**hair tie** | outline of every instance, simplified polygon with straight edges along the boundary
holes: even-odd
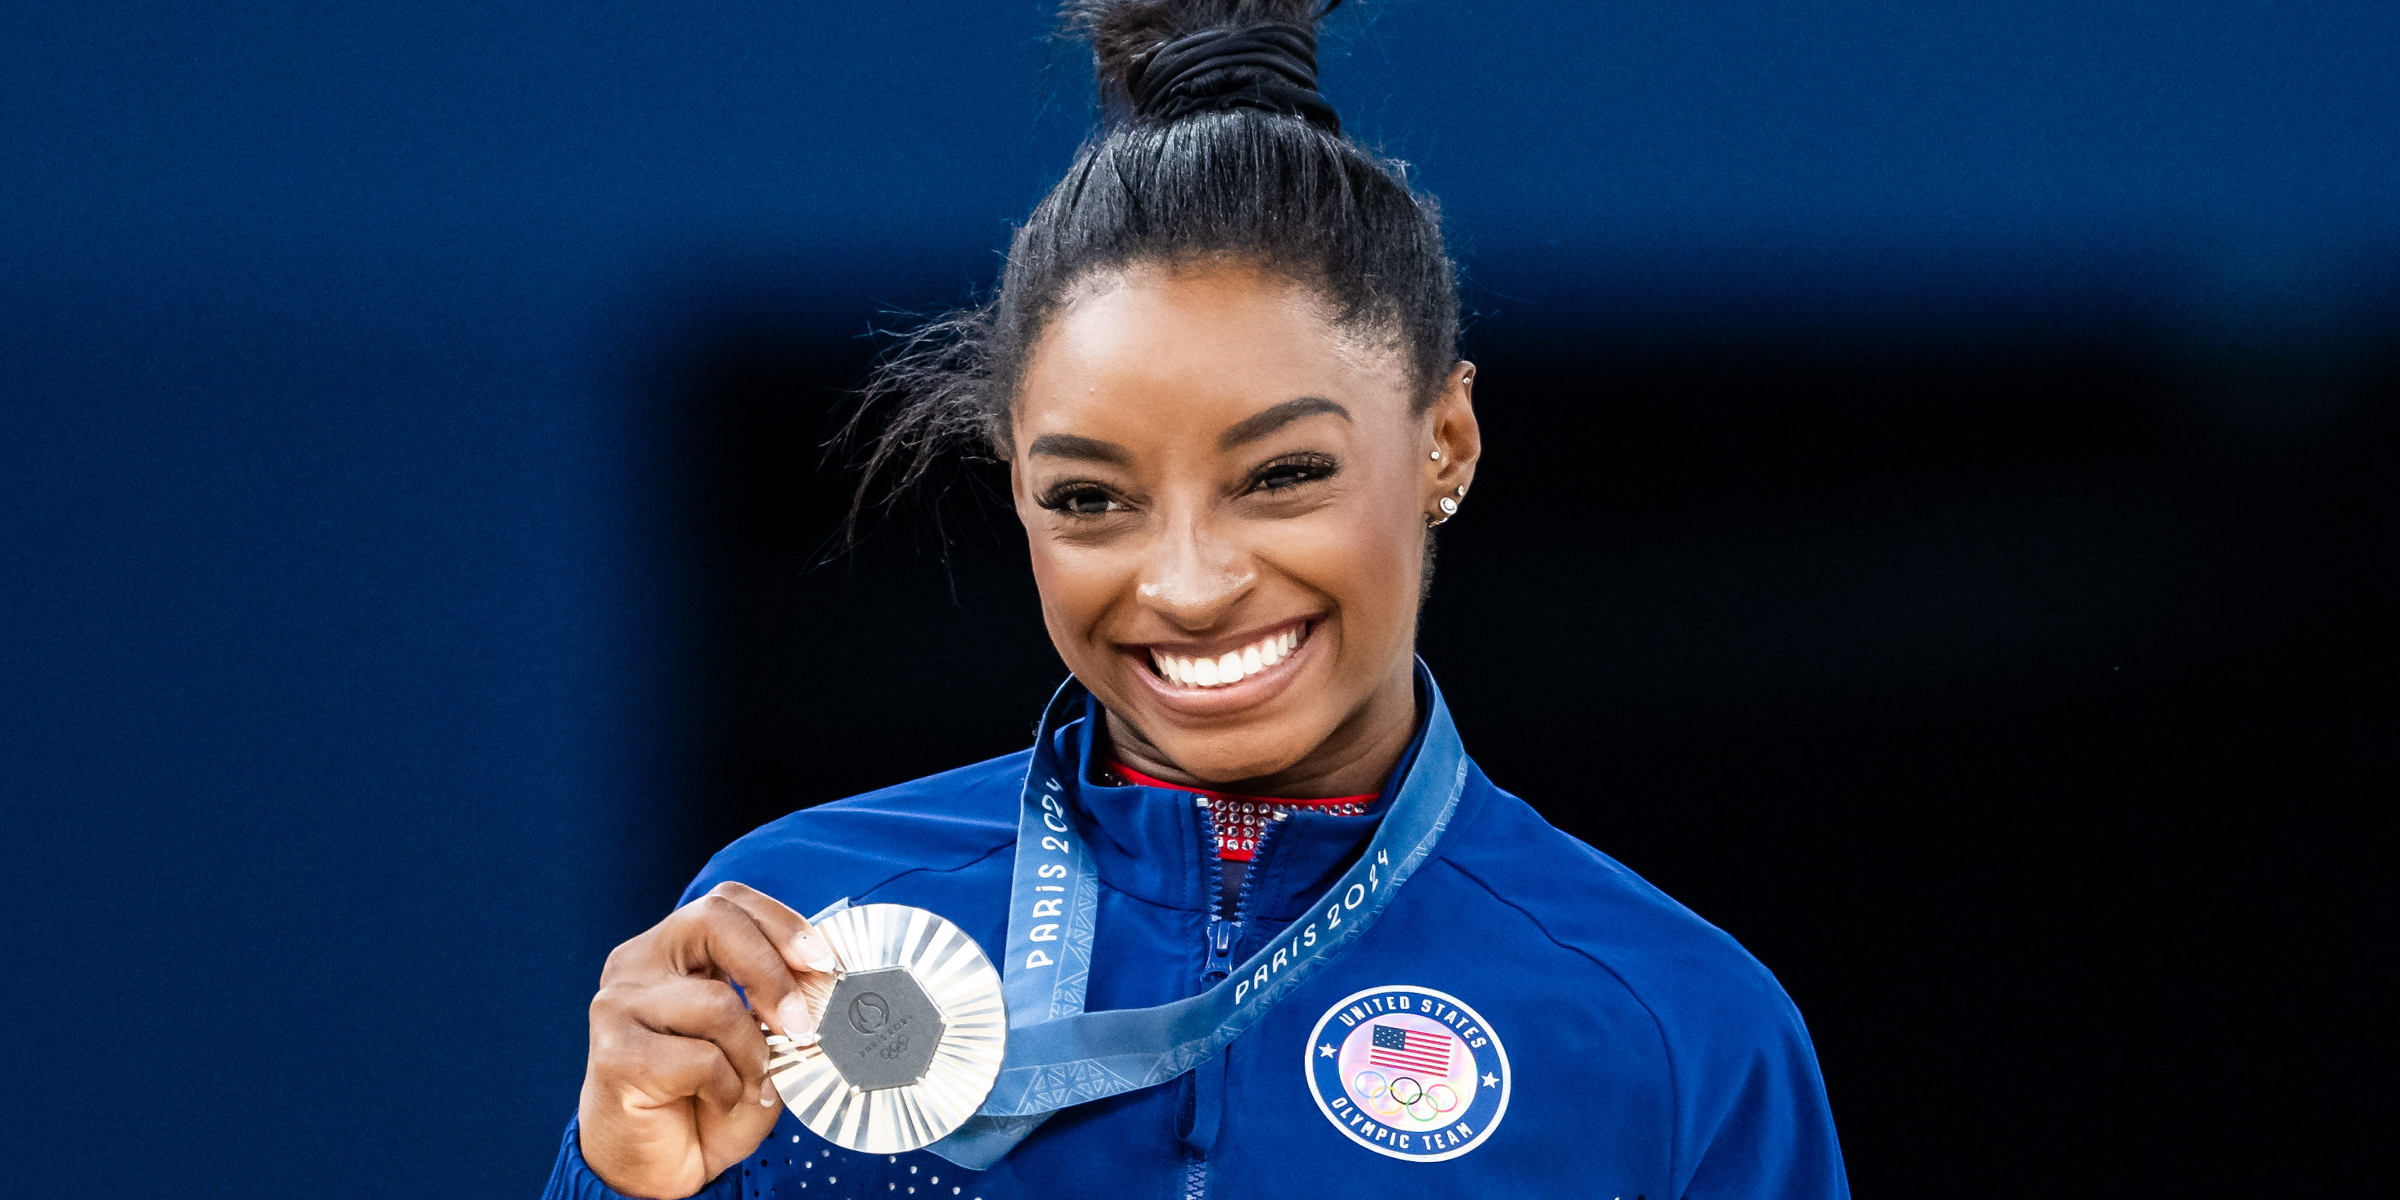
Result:
[[[1204,31],[1166,42],[1136,59],[1125,81],[1136,117],[1172,121],[1197,111],[1249,108],[1301,117],[1331,134],[1340,134],[1339,117],[1316,89],[1315,38],[1313,30],[1295,23],[1272,22],[1231,30]]]

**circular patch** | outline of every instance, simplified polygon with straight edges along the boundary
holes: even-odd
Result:
[[[1320,1018],[1307,1046],[1307,1077],[1320,1110],[1352,1141],[1390,1157],[1416,1161],[1442,1161],[1463,1155],[1484,1141],[1505,1115],[1510,1091],[1510,1068],[1500,1039],[1473,1009],[1444,992],[1408,984],[1362,990],[1338,1002]]]

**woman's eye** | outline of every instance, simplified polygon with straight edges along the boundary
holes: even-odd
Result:
[[[1117,510],[1123,507],[1103,489],[1086,486],[1061,489],[1044,498],[1044,507],[1078,516],[1094,516]]]
[[[1261,467],[1253,476],[1252,485],[1255,490],[1270,492],[1284,490],[1301,484],[1328,477],[1335,473],[1336,467],[1331,460],[1312,456],[1307,458],[1276,461]]]

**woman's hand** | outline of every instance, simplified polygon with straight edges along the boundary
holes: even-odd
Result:
[[[585,1161],[609,1186],[631,1197],[688,1197],[758,1146],[772,1129],[782,1106],[764,1067],[769,1053],[760,1022],[803,1044],[813,1042],[838,963],[829,946],[796,912],[759,891],[728,881],[611,952],[590,1010],[589,1056],[579,1109],[580,1146]]]

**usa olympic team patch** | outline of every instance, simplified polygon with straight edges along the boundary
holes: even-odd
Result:
[[[1474,1010],[1443,991],[1398,984],[1358,992],[1333,1005],[1318,1022],[1307,1047],[1307,1074],[1311,1090],[1322,1113],[1349,1138],[1372,1151],[1405,1160],[1432,1162],[1456,1158],[1479,1146],[1499,1124],[1507,1109],[1511,1084],[1509,1063],[1500,1039]]]

